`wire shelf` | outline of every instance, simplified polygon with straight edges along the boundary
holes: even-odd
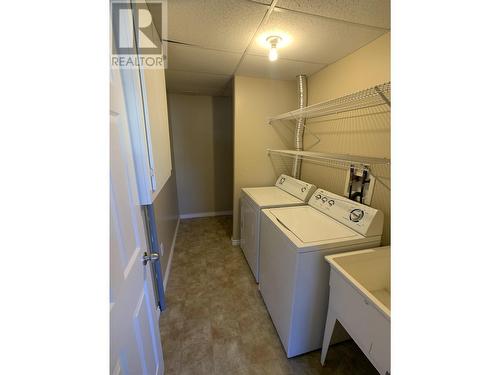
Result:
[[[283,173],[290,174],[292,169],[293,160],[297,158],[314,164],[321,165],[332,168],[337,168],[346,169],[353,167],[361,169],[365,169],[370,172],[373,177],[377,180],[385,187],[390,190],[389,182],[391,178],[385,175],[390,171],[390,159],[384,158],[379,158],[346,154],[339,154],[305,151],[303,151],[267,149],[268,156],[278,156],[281,160],[279,164],[273,165],[274,168],[279,170],[279,174]]]
[[[341,167],[349,168],[352,166],[364,168],[368,168],[375,165],[390,165],[390,159],[361,156],[358,155],[342,154],[325,153],[319,152],[304,151],[284,150],[268,149],[267,151],[269,155],[279,155],[292,158],[296,158],[298,157],[303,160],[307,160],[326,163]]]
[[[305,119],[331,115],[362,109],[385,105],[390,107],[391,87],[391,83],[388,82],[354,93],[338,98],[322,102],[276,116],[268,119],[268,123],[272,124],[278,121],[287,120],[296,120],[299,118],[305,118]]]

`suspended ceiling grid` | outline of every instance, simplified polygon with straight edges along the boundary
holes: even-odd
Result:
[[[231,91],[231,77],[238,75],[287,80],[294,80],[298,74],[313,74],[374,40],[390,30],[390,0],[384,0],[273,0],[250,1],[246,0],[168,0],[162,38],[167,50],[167,86],[169,92],[205,95],[229,95]],[[268,49],[260,41],[264,36],[273,34],[284,35],[290,38],[289,44],[279,50],[279,59],[273,63],[268,60]]]

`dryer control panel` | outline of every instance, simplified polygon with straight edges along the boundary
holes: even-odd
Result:
[[[275,186],[303,201],[306,203],[316,189],[316,186],[300,180],[294,178],[284,174],[280,175],[275,184]]]
[[[363,235],[368,236],[381,235],[383,228],[383,213],[376,209],[353,201],[322,189],[317,189],[310,198],[308,204],[323,213]]]

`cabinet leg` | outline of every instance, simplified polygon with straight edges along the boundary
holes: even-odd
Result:
[[[323,342],[321,356],[321,364],[324,366],[328,350],[336,321],[336,316],[331,305],[332,300],[330,297],[328,313],[326,322]]]

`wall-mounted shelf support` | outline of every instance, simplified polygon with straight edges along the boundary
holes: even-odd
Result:
[[[391,106],[391,102],[390,101],[385,94],[379,87],[380,86],[375,86],[374,88],[375,90],[381,97],[386,103],[389,107]],[[389,94],[390,92],[390,86],[389,88]]]

